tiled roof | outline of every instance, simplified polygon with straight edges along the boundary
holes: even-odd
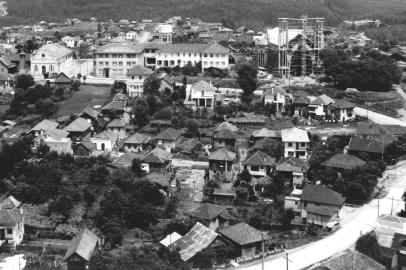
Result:
[[[370,135],[374,136],[385,135],[389,135],[393,136],[393,135],[386,127],[375,123],[363,122],[358,122],[357,125],[356,134],[359,135]]]
[[[98,119],[99,112],[96,110],[88,106],[87,106],[83,109],[82,114],[86,114],[96,120]]]
[[[11,209],[18,208],[21,204],[21,202],[16,199],[11,195],[6,197],[0,200],[0,208],[3,209]]]
[[[304,188],[303,189],[301,200],[303,201],[330,205],[341,206],[345,203],[345,198],[340,194],[327,187],[321,185],[305,184]]]
[[[221,148],[214,152],[209,156],[209,160],[213,160],[228,161],[234,161],[236,158],[236,154],[225,148]]]
[[[179,43],[175,44],[167,44],[163,46],[160,46],[158,51],[156,52],[159,53],[198,53],[225,54],[229,53],[229,49],[226,48],[217,43],[207,44],[194,44],[182,43]]]
[[[371,153],[381,154],[385,151],[385,147],[389,144],[395,140],[390,136],[386,136],[381,138],[373,139],[367,139],[355,137],[351,138],[348,149],[350,151],[357,151]]]
[[[195,256],[197,253],[211,245],[217,237],[218,235],[217,233],[201,224],[201,223],[197,222],[188,233],[168,247],[172,249],[179,251],[180,256],[183,261],[187,261]]]
[[[276,139],[269,137],[264,137],[266,138],[262,138],[255,142],[254,146],[251,148],[258,150],[263,150],[269,145],[277,143]]]
[[[229,53],[229,49],[228,49],[217,43],[213,43],[207,46],[203,49],[203,53],[220,54],[225,54]]]
[[[99,133],[94,135],[92,138],[105,139],[110,140],[114,142],[116,141],[117,137],[118,136],[114,133],[108,130],[105,130]]]
[[[234,132],[230,130],[226,129],[219,131],[214,134],[214,138],[217,139],[235,139],[237,138],[237,134]]]
[[[113,119],[112,121],[108,123],[107,128],[114,128],[116,127],[121,128],[126,127],[126,124],[124,120],[122,119]]]
[[[236,224],[229,227],[225,228],[219,232],[222,236],[228,239],[229,239],[240,246],[243,246],[251,244],[260,242],[269,238],[266,234],[258,230],[243,222]]]
[[[171,159],[172,155],[168,152],[158,147],[157,147],[151,151],[147,154],[145,156],[142,160],[142,162],[147,163],[159,164],[163,164],[167,162],[167,161]]]
[[[76,119],[63,129],[64,131],[71,132],[84,132],[91,128],[91,124],[87,121],[87,119],[79,117],[79,118]]]
[[[335,109],[345,109],[352,108],[356,107],[355,104],[352,103],[341,99],[334,103],[329,105],[330,108]]]
[[[216,132],[224,130],[230,130],[234,132],[238,130],[238,127],[228,122],[222,122],[221,124],[217,125],[217,127],[215,129]]]
[[[56,43],[51,43],[53,44],[46,44],[44,45],[39,49],[35,52],[34,52],[32,56],[32,60],[41,59],[43,54],[45,55],[45,58],[57,59],[65,56],[72,53],[72,51],[64,46],[60,44]]]
[[[3,65],[7,68],[11,68],[16,67],[7,57],[3,56],[1,57],[0,58],[0,62],[4,64]]]
[[[311,100],[310,105],[329,105],[335,102],[334,101],[334,100],[328,96],[324,94],[316,98],[312,101]]]
[[[88,229],[84,228],[71,242],[69,247],[64,257],[63,261],[65,261],[69,259],[73,254],[76,254],[82,258],[86,261],[90,261],[90,259],[96,247],[98,241],[98,237]]]
[[[243,163],[243,165],[248,165],[265,166],[269,166],[274,164],[275,162],[274,158],[258,150],[247,158]]]
[[[338,212],[334,209],[330,207],[313,205],[314,204],[309,204],[306,209],[307,213],[311,213],[317,215],[325,216],[327,217],[331,217]]]
[[[282,130],[281,133],[282,141],[285,142],[310,142],[307,131],[305,130],[294,127],[293,128],[287,129]]]
[[[91,141],[89,138],[84,138],[81,142],[80,144],[84,146],[86,149],[91,150],[95,150],[96,148],[96,144],[95,144],[92,142]]]
[[[150,137],[147,136],[139,133],[135,133],[126,139],[123,144],[145,144],[149,142],[150,141]]]
[[[116,40],[116,42],[111,42],[97,49],[96,53],[100,54],[101,53],[119,53],[134,54],[138,54],[143,52],[144,46],[141,44],[133,44],[130,42],[121,39],[121,42],[120,40]]]
[[[215,91],[218,89],[215,87],[210,83],[203,80],[201,80],[195,83],[191,86],[191,91]]]
[[[112,101],[102,108],[102,110],[113,110],[120,111],[125,109],[126,103],[125,101]]]
[[[134,76],[143,75],[148,75],[154,72],[150,69],[143,66],[137,65],[128,70],[127,75],[129,76],[136,75]]]
[[[264,93],[264,96],[266,96],[278,94],[283,95],[287,95],[287,94],[286,90],[282,87],[278,86],[273,87],[275,88],[269,89]]]
[[[134,153],[130,152],[129,152],[122,155],[114,161],[113,160],[112,165],[120,167],[128,167],[132,166],[132,161],[135,159],[139,159],[141,160],[144,156],[141,154]]]
[[[308,168],[308,164],[303,160],[293,157],[288,157],[280,159],[276,166],[276,171],[285,172],[306,172]]]
[[[50,129],[46,131],[45,130],[45,134],[50,137],[57,140],[60,140],[64,138],[67,138],[69,134],[69,132],[63,130],[57,129]]]
[[[357,157],[352,155],[341,154],[337,154],[332,157],[326,161],[322,163],[323,166],[336,168],[343,169],[352,170],[365,165],[366,163],[365,161]]]
[[[61,72],[56,78],[54,81],[54,83],[58,84],[59,83],[64,84],[71,83],[72,79],[68,77],[65,73]]]
[[[159,134],[153,139],[158,140],[165,140],[174,141],[178,139],[181,135],[181,132],[178,130],[172,128],[168,128]]]
[[[237,188],[233,187],[233,183],[220,183],[218,187],[214,189],[213,194],[213,196],[217,196],[215,195],[222,196],[231,196],[235,197],[236,195],[236,189]]]
[[[257,130],[253,132],[252,133],[252,137],[259,138],[265,138],[269,137],[272,138],[276,138],[281,137],[280,131],[267,129],[268,128],[264,128]]]
[[[308,97],[304,96],[297,96],[299,97],[295,97],[293,101],[293,104],[309,104],[310,101]]]
[[[351,251],[337,257],[333,258],[322,264],[322,267],[325,267],[330,270],[349,270],[347,269],[356,270],[385,270],[386,268],[371,258],[357,251]]]
[[[46,131],[50,129],[56,129],[59,125],[59,124],[53,121],[46,119],[43,120],[32,128],[30,131],[38,131],[42,130]]]
[[[211,220],[221,215],[223,212],[227,212],[227,210],[222,206],[209,203],[204,203],[198,207],[195,211],[193,211],[190,215],[197,218],[201,220]]]
[[[20,211],[19,209],[0,209],[0,226],[3,227],[13,227],[17,224],[22,221],[23,216]]]

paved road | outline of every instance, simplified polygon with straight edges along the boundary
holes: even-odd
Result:
[[[327,259],[335,254],[343,251],[348,248],[352,248],[361,233],[369,232],[375,228],[378,215],[378,200],[374,199],[369,203],[359,208],[344,207],[340,213],[342,225],[342,228],[337,231],[333,234],[323,239],[295,249],[288,251],[291,262],[289,262],[289,270],[299,270]],[[391,214],[392,198],[394,198],[393,205],[393,214],[401,210],[404,204],[401,198],[403,193],[406,188],[406,161],[401,161],[396,166],[388,167],[385,172],[382,183],[389,193],[383,198],[379,200],[380,215]],[[265,270],[282,270],[286,269],[286,261],[283,254],[275,257],[269,258],[265,262]],[[254,270],[261,270],[261,262],[255,262],[254,264],[237,267],[237,269]]]

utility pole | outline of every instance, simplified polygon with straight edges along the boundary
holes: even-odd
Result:
[[[288,253],[286,253],[284,258],[286,259],[286,270],[289,270],[289,261],[292,262],[289,258],[288,255]]]
[[[393,205],[394,199],[392,196],[391,201],[391,216],[393,213]]]
[[[380,211],[380,199],[378,199],[378,217],[379,219]]]

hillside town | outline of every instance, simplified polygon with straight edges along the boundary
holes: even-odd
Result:
[[[148,19],[98,22],[97,18],[69,19],[62,23],[40,21],[36,24],[0,28],[0,269],[65,269],[69,270],[130,269],[347,269],[406,269],[406,43],[372,37],[371,31],[390,26],[378,19],[347,20],[335,28],[327,26],[324,18],[279,18],[277,26],[259,31],[242,25],[235,27],[223,22],[204,22],[198,19],[174,16],[161,23]]]

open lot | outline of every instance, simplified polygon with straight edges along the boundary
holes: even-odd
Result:
[[[107,102],[110,92],[110,87],[106,86],[97,86],[91,85],[85,84],[87,85],[82,85],[80,91],[74,92],[73,96],[64,102],[60,107],[57,113],[57,117],[70,115],[79,113],[87,106],[103,105]]]

